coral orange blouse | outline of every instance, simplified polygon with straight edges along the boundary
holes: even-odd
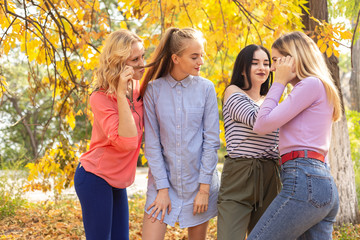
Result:
[[[139,94],[139,81],[134,81],[134,88],[133,99],[135,110],[132,110],[134,119],[138,130],[138,135],[134,137],[123,137],[118,135],[118,115],[117,100],[116,96],[107,94],[100,91],[95,91],[90,98],[90,103],[94,117],[91,140],[90,145],[90,149],[80,157],[80,161],[85,170],[94,174],[102,178],[112,186],[118,188],[125,188],[131,185],[134,181],[137,162],[141,144],[143,132],[143,104],[142,100],[137,101]]]

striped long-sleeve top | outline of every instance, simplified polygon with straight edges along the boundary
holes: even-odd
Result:
[[[226,147],[228,154],[231,158],[243,157],[244,158],[266,158],[275,159],[279,158],[278,147],[278,130],[272,132],[264,135],[259,135],[252,130],[260,107],[244,93],[237,92],[232,94],[224,103],[223,107],[224,125],[225,131]]]

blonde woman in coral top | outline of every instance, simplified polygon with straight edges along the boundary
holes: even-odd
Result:
[[[90,103],[94,118],[90,147],[88,151],[81,156],[79,165],[76,171],[74,180],[76,192],[81,203],[84,226],[87,240],[112,239],[129,239],[129,214],[126,188],[133,183],[136,170],[136,166],[142,138],[143,118],[143,107],[142,100],[138,100],[140,92],[139,87],[139,82],[144,72],[144,49],[142,41],[137,35],[127,30],[119,30],[109,35],[100,57],[100,64],[96,74],[95,90],[90,97]]]

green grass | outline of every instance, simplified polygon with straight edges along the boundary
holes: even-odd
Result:
[[[23,193],[22,188],[24,180],[23,172],[7,170],[3,170],[0,174],[0,219],[4,219],[4,218],[13,216],[18,208],[22,207],[27,201],[22,197]]]

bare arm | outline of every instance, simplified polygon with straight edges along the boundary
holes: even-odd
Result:
[[[117,100],[119,120],[118,127],[118,135],[125,137],[133,137],[137,136],[138,132],[137,131],[137,127],[130,108],[128,102],[126,98],[126,94],[128,90],[129,81],[133,81],[132,79],[134,72],[133,68],[129,66],[126,66],[119,76],[119,83],[117,89]]]

